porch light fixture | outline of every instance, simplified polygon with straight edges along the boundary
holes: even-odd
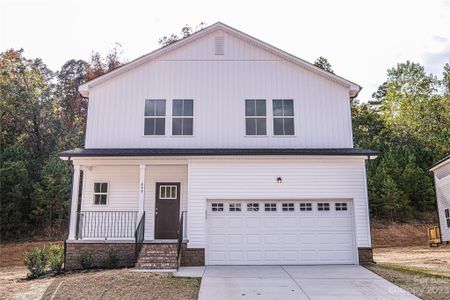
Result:
[[[276,179],[278,184],[281,184],[282,182],[282,178],[281,177],[277,177],[277,179]]]

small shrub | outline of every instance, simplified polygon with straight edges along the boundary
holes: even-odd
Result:
[[[93,266],[93,262],[94,258],[92,252],[88,251],[82,251],[78,257],[78,261],[82,268],[85,269],[89,269]]]
[[[24,259],[24,263],[27,269],[31,272],[27,274],[27,279],[34,279],[42,276],[45,272],[48,265],[49,256],[49,252],[47,248],[43,247],[44,248],[36,248],[32,250],[25,253]]]
[[[107,252],[106,256],[103,262],[103,267],[112,269],[113,268],[117,268],[119,263],[119,257],[118,250],[114,248],[109,248]]]
[[[64,261],[64,249],[63,245],[55,245],[51,245],[51,246],[49,250],[49,265],[52,271],[54,271],[58,274],[61,273]]]

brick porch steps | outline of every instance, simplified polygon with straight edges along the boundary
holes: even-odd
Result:
[[[143,269],[177,269],[178,265],[177,256],[177,243],[153,243],[151,244],[143,244],[136,264],[136,268]]]

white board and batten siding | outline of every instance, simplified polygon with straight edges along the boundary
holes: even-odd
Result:
[[[184,46],[90,88],[87,130],[85,148],[262,148],[352,148],[352,136],[349,89],[341,84],[287,61],[282,58],[224,32],[217,31]],[[171,107],[173,99],[194,99],[194,135],[187,137],[171,137]],[[284,137],[272,135],[272,99],[294,99],[295,136]],[[245,137],[245,99],[266,99],[267,115],[267,137]],[[144,99],[166,99],[166,137],[144,136]],[[224,55],[215,55],[214,46],[216,36],[224,36]]]
[[[331,158],[321,157],[297,158],[293,159],[276,157],[261,159],[255,158],[243,160],[236,159],[218,160],[191,160],[189,164],[189,171],[188,236],[190,248],[205,248],[207,244],[207,221],[205,217],[208,201],[219,200],[256,200],[260,201],[271,200],[279,202],[289,200],[318,200],[325,199],[337,200],[341,199],[352,203],[355,241],[356,247],[371,247],[371,243],[367,194],[366,189],[365,164],[364,158]],[[277,183],[277,177],[282,177],[282,184]]]

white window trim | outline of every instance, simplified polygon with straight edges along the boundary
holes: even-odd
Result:
[[[171,112],[170,117],[171,115],[170,122],[170,137],[179,138],[190,138],[195,136],[195,119],[194,119],[196,114],[195,112],[196,108],[195,101],[193,98],[175,98],[177,99],[172,99],[170,109]],[[173,113],[173,102],[176,100],[192,100],[193,106],[193,111],[192,116],[174,116]],[[173,132],[173,120],[179,118],[181,119],[186,118],[192,118],[192,135],[184,135],[182,134],[178,135],[174,135]]]
[[[267,99],[262,98],[258,99],[254,98],[245,98],[243,102],[243,112],[244,120],[243,118],[244,137],[253,138],[264,138],[269,136],[269,129],[268,122],[269,118],[268,111],[268,103]],[[261,116],[246,116],[246,100],[264,100],[265,102],[266,110],[266,114],[264,117],[266,124],[266,134],[264,135],[256,135],[258,134],[252,135],[247,135],[246,125],[246,121],[248,117],[253,119],[258,118],[264,118]]]
[[[272,120],[271,124],[272,132],[272,137],[290,138],[294,138],[296,137],[296,133],[295,124],[296,124],[295,119],[295,102],[293,98],[273,98],[271,102],[271,112]],[[293,124],[294,134],[290,135],[284,135],[286,134],[280,135],[276,135],[274,132],[274,119],[276,119],[277,118],[292,118],[293,120]],[[276,100],[291,100],[293,104],[293,116],[275,116],[273,113],[273,101]],[[283,108],[283,115],[284,113],[284,106]],[[284,127],[283,130],[284,132]]]
[[[94,181],[92,197],[92,200],[93,206],[100,207],[105,207],[109,206],[109,197],[110,185],[109,181],[95,180],[97,181]],[[99,192],[95,192],[95,184],[99,184],[98,183],[103,184],[101,183],[106,183],[107,185],[107,192],[105,193]],[[95,196],[98,195],[106,195],[106,203],[104,204],[96,204],[95,201]]]
[[[164,185],[159,185],[159,199],[164,200],[170,200],[177,199],[178,193],[178,186],[176,185],[171,185],[168,184]],[[169,188],[175,187],[175,197],[166,197],[162,198],[161,196],[162,194],[162,190],[163,186],[164,188],[171,187]]]
[[[168,128],[167,119],[169,119],[167,115],[168,106],[168,102],[170,102],[165,99],[161,98],[148,98],[144,99],[143,111],[142,115],[144,116],[141,127],[142,129],[142,137],[155,138],[160,138],[167,137],[167,130]],[[145,132],[145,120],[149,118],[163,118],[165,119],[164,124],[165,124],[164,133],[163,135],[146,135]],[[165,106],[165,115],[163,116],[146,116],[145,113],[145,105],[147,100],[164,100],[166,105]]]

